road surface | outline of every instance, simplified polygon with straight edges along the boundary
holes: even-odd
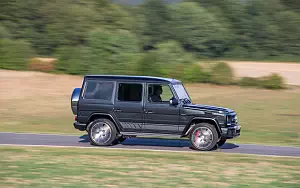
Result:
[[[69,135],[52,135],[48,134],[14,133],[0,133],[0,145],[30,145],[53,146],[60,146],[83,147],[95,147],[90,145],[88,136],[86,134],[81,136]],[[143,138],[129,138],[122,143],[117,145],[108,147],[109,148],[139,149],[148,150],[155,150],[178,151],[185,151],[190,152],[195,151],[190,148],[190,144],[188,140],[171,139]],[[234,144],[230,141],[216,151],[219,152],[237,153],[266,155],[287,156],[300,157],[300,147],[273,146],[256,145],[248,144]]]

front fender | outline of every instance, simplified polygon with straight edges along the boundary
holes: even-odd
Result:
[[[219,121],[218,123],[217,119],[213,118],[197,117],[194,118],[187,124],[182,133],[183,136],[187,136],[195,125],[197,124],[195,123],[203,123],[201,122],[209,123],[214,125],[219,135],[221,135],[222,130],[221,129],[219,125]]]

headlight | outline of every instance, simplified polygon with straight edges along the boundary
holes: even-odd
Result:
[[[238,120],[237,115],[229,116],[231,115],[227,116],[226,117],[227,126],[229,126],[233,124],[237,124]]]
[[[226,118],[226,123],[229,127],[231,125],[230,118],[231,117],[227,115]]]

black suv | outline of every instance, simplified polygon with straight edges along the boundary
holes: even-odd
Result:
[[[146,136],[169,136],[188,137],[193,148],[199,150],[210,150],[216,146],[220,146],[224,144],[226,140],[240,135],[240,127],[238,123],[236,113],[231,109],[219,107],[193,104],[183,84],[178,80],[158,77],[138,76],[121,76],[99,75],[89,75],[84,77],[82,88],[75,88],[72,95],[71,104],[72,110],[75,115],[75,120],[74,127],[82,131],[87,131],[92,145],[102,146],[111,145],[124,141],[127,137]]]

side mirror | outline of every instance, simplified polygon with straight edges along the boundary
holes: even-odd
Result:
[[[171,105],[175,106],[179,104],[178,100],[174,97],[171,99],[170,100],[170,105]]]

